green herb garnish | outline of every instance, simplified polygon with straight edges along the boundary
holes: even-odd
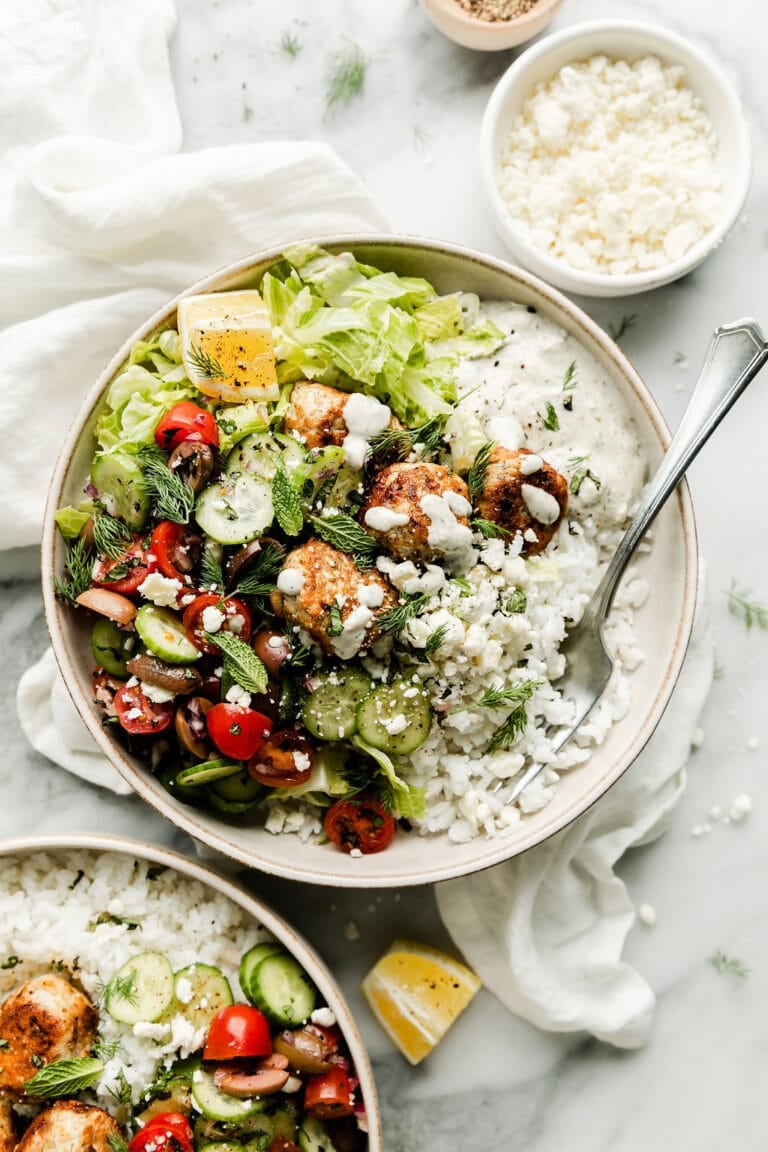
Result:
[[[360,46],[349,39],[346,45],[331,57],[331,67],[326,94],[326,113],[331,116],[339,106],[348,102],[363,89],[367,65],[367,59]]]
[[[474,531],[481,533],[486,539],[503,538],[507,537],[511,534],[509,530],[493,521],[481,517],[477,517],[470,520],[470,528]]]
[[[432,597],[431,593],[422,593],[415,596],[406,598],[380,616],[377,622],[381,631],[396,634],[402,631],[408,623],[423,611]]]
[[[100,514],[95,517],[93,523],[93,538],[96,551],[115,561],[125,554],[127,546],[132,543],[132,536],[126,525],[119,520],[106,514]]]
[[[448,624],[443,624],[429,634],[425,642],[424,649],[425,655],[429,657],[435,654],[442,646],[448,634]]]
[[[28,1081],[22,1086],[25,1094],[38,1098],[51,1099],[72,1096],[93,1086],[98,1080],[103,1071],[103,1064],[92,1056],[59,1060],[44,1066]]]
[[[326,516],[311,516],[310,519],[316,534],[325,542],[341,551],[351,554],[360,566],[369,566],[378,547],[376,539],[368,534],[354,518],[344,513],[339,513]]]
[[[371,437],[369,444],[371,457],[385,457],[391,460],[402,461],[408,457],[417,445],[420,447],[420,456],[423,460],[437,451],[443,438],[446,419],[445,415],[439,415],[412,429],[398,428],[387,428]]]
[[[131,1107],[132,1099],[132,1091],[131,1086],[126,1077],[123,1068],[120,1068],[116,1077],[116,1088],[109,1087],[108,1091],[117,1104],[125,1108]]]
[[[272,544],[267,544],[251,559],[249,571],[238,583],[233,594],[242,596],[261,597],[269,595],[275,586],[275,579],[283,565],[284,553],[279,546]]]
[[[562,392],[569,392],[575,389],[577,385],[577,369],[575,360],[570,363],[570,364],[566,370],[562,385]]]
[[[20,958],[16,955],[9,955],[4,962],[0,965],[0,969],[6,970],[15,968],[20,962]]]
[[[187,358],[194,368],[199,379],[205,379],[226,378],[226,373],[218,360],[206,352],[199,346],[191,345]]]
[[[75,605],[78,597],[90,588],[93,563],[92,557],[84,540],[78,539],[68,552],[65,562],[67,577],[55,579],[55,588],[56,596],[60,599],[66,600]]]
[[[173,472],[169,469],[165,455],[156,448],[149,447],[141,450],[138,455],[143,470],[145,491],[151,501],[153,514],[156,518],[183,524],[188,523],[195,501],[194,492]]]
[[[735,579],[727,593],[729,612],[736,617],[742,619],[748,630],[756,624],[762,630],[768,629],[768,606],[750,598],[750,592],[740,589]]]
[[[222,630],[216,633],[205,633],[205,638],[208,643],[218,646],[222,653],[224,674],[229,676],[246,691],[257,694],[265,693],[268,686],[268,674],[265,666],[250,646],[230,632]]]
[[[708,963],[720,974],[727,974],[736,976],[740,978],[745,978],[750,974],[750,969],[740,960],[734,957],[731,957],[719,950],[713,953],[708,959]]]
[[[140,921],[138,919],[116,915],[105,911],[101,913],[89,921],[86,928],[90,932],[94,932],[98,926],[105,924],[124,925],[130,932],[141,927]]]
[[[516,589],[512,595],[502,605],[504,611],[510,614],[514,614],[524,612],[527,606],[527,594],[521,589]]]
[[[294,59],[302,49],[302,45],[297,36],[289,31],[285,31],[281,37],[279,44],[280,50],[288,56]]]
[[[542,424],[544,428],[553,431],[558,431],[560,426],[559,423],[559,419],[556,410],[551,402],[547,402],[546,407],[546,415],[542,419]]]
[[[626,314],[621,317],[618,325],[608,324],[607,329],[613,341],[618,343],[626,333],[635,325],[637,318],[637,314]]]
[[[107,985],[104,991],[104,1001],[106,1007],[113,999],[122,1000],[131,1005],[136,1005],[137,997],[135,987],[137,979],[137,973],[134,969],[124,976],[114,977]]]
[[[118,1133],[111,1132],[107,1138],[107,1143],[109,1152],[128,1152],[128,1145],[122,1136]]]
[[[496,446],[494,441],[488,441],[480,448],[470,469],[467,477],[470,499],[473,503],[481,496],[484,488],[491,455]]]
[[[333,638],[341,635],[344,629],[343,621],[340,608],[335,600],[330,606],[329,611],[329,623],[327,629],[328,636]]]
[[[272,482],[272,497],[276,519],[284,532],[289,536],[295,536],[300,533],[304,522],[304,516],[302,508],[301,494],[294,485],[287,471],[284,459],[280,456],[277,463],[277,467]]]
[[[200,575],[202,587],[214,591],[224,590],[224,581],[222,565],[210,547],[204,547],[200,559]]]

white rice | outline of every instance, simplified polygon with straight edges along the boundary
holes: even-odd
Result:
[[[237,976],[241,955],[255,944],[271,937],[236,904],[197,881],[121,853],[74,852],[38,853],[19,859],[11,857],[0,860],[0,964],[18,963],[0,970],[0,1000],[26,979],[50,970],[70,974],[97,1007],[105,986],[127,959],[149,949],[165,954],[174,971],[197,962],[218,967],[229,980],[235,999],[242,999]],[[135,1034],[144,1031],[161,1031],[158,1026],[132,1028],[115,1022],[106,1010],[99,1011],[99,1039],[120,1044],[115,1056],[105,1061],[104,1073],[92,1091],[95,1102],[114,1114],[120,1114],[114,1093],[118,1093],[121,1068],[135,1104],[161,1068],[198,1047],[202,1040],[183,1015],[177,1015],[157,1038]],[[111,922],[94,924],[103,913],[138,921],[138,928]]]

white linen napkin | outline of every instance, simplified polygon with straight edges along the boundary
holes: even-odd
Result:
[[[326,146],[312,142],[242,145],[173,156],[182,141],[166,52],[176,16],[169,0],[58,0],[4,0],[4,38],[0,40],[0,286],[4,331],[0,332],[0,430],[25,428],[34,413],[34,435],[6,437],[0,465],[0,550],[37,541],[48,477],[65,428],[101,367],[136,325],[173,294],[210,270],[262,246],[338,231],[385,229],[387,224],[357,178]],[[441,887],[438,899],[448,927],[484,982],[511,1008],[540,1027],[559,1030],[583,1029],[618,1044],[639,1043],[646,1033],[653,997],[641,977],[621,961],[621,947],[632,917],[631,903],[612,867],[626,848],[656,834],[683,784],[682,767],[711,675],[711,646],[701,630],[666,720],[665,730],[599,805],[561,835],[513,863]],[[19,719],[32,746],[64,768],[120,793],[130,789],[99,753],[75,712],[49,653],[22,677],[18,692]]]

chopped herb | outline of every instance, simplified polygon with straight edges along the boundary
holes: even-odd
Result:
[[[473,503],[481,495],[484,488],[491,455],[496,445],[493,441],[488,441],[480,448],[470,469],[467,477],[470,499]]]
[[[198,379],[207,380],[218,378],[226,378],[226,373],[218,360],[205,351],[199,346],[191,345],[187,358],[195,370]]]
[[[348,102],[363,89],[367,65],[366,56],[357,44],[350,40],[346,45],[331,57],[331,67],[326,94],[326,113],[331,116],[339,106]]]
[[[430,656],[434,655],[442,646],[448,634],[448,624],[443,624],[429,634],[425,642],[424,649],[425,655]]]
[[[317,535],[325,542],[341,551],[352,554],[356,562],[363,566],[369,566],[377,549],[377,542],[352,516],[342,513],[326,516],[312,516],[310,519]]]
[[[750,599],[750,593],[746,590],[740,590],[735,579],[727,593],[728,601],[728,607],[731,614],[738,618],[742,619],[748,630],[756,624],[762,631],[768,629],[768,606],[754,600]]]
[[[16,955],[11,955],[0,965],[0,969],[6,970],[15,968],[20,962],[20,958]]]
[[[122,1000],[132,1005],[136,1005],[137,999],[135,987],[137,979],[137,973],[134,969],[124,976],[115,977],[107,984],[104,990],[105,1007],[109,1008],[109,1003],[114,1000]]]
[[[200,560],[200,573],[201,583],[205,589],[218,591],[223,590],[224,584],[222,565],[212,549],[204,546]]]
[[[740,960],[734,957],[731,957],[718,950],[712,954],[708,959],[708,963],[720,974],[727,974],[736,976],[740,978],[746,978],[750,973],[750,969]]]
[[[398,428],[387,428],[371,437],[369,445],[372,458],[385,457],[399,461],[405,460],[418,444],[420,448],[420,455],[422,459],[435,453],[443,439],[446,417],[439,415],[412,429]]]
[[[311,649],[299,641],[296,636],[289,633],[288,640],[291,647],[290,665],[291,669],[297,669],[306,665],[311,655]]]
[[[423,593],[402,600],[394,607],[379,617],[378,625],[382,632],[397,634],[402,631],[409,622],[425,609],[427,604],[432,597],[430,593]]]
[[[717,660],[715,662],[713,673],[713,678],[716,680],[720,680],[724,678],[726,673],[726,667]]]
[[[470,707],[481,707],[494,709],[524,703],[530,699],[535,689],[540,686],[541,681],[530,679],[517,684],[488,688]],[[451,714],[464,711],[471,705],[467,705],[452,710]]]
[[[120,1068],[117,1074],[115,1087],[108,1087],[108,1091],[117,1104],[121,1105],[124,1108],[128,1108],[132,1103],[132,1093],[131,1086],[127,1079],[123,1068]]]
[[[510,614],[514,614],[524,612],[527,606],[527,594],[521,589],[516,589],[514,593],[503,603],[503,610]]]
[[[68,553],[65,561],[67,578],[55,578],[55,596],[76,605],[77,598],[90,588],[93,563],[90,553],[84,540],[78,539]]]
[[[83,870],[79,869],[76,874],[75,878],[69,886],[70,891],[74,890],[82,880],[85,874]]]
[[[29,1096],[47,1099],[54,1099],[73,1095],[93,1086],[99,1078],[103,1070],[102,1062],[92,1057],[82,1057],[58,1060],[44,1066],[28,1081],[23,1086],[24,1092]]]
[[[100,1037],[93,1045],[90,1055],[105,1062],[111,1060],[118,1054],[121,1049],[121,1043],[119,1039],[114,1039],[107,1041]]]
[[[626,314],[621,317],[618,325],[609,323],[607,327],[609,333],[614,342],[618,343],[627,332],[635,325],[637,318],[636,314]]]
[[[328,637],[336,637],[342,634],[344,627],[340,607],[335,600],[330,606],[330,617],[327,631]]]
[[[93,538],[96,551],[115,561],[123,556],[127,547],[132,541],[132,536],[126,525],[120,521],[106,514],[100,514],[95,517],[93,523]]]
[[[554,432],[560,429],[559,420],[555,409],[551,402],[547,402],[546,407],[546,415],[542,419],[543,427]]]
[[[41,1056],[37,1053],[33,1053],[30,1057],[31,1061],[36,1068],[40,1069],[45,1066],[45,1062]]]
[[[194,492],[173,472],[169,469],[165,455],[157,449],[151,447],[142,449],[139,453],[139,460],[143,468],[145,493],[150,497],[154,517],[183,524],[188,522],[194,505]]]
[[[562,385],[562,392],[569,392],[575,389],[577,385],[577,371],[576,362],[572,360],[565,373]]]
[[[107,1138],[107,1143],[109,1152],[129,1152],[128,1145],[122,1136],[118,1133],[110,1132]]]
[[[206,641],[220,648],[222,653],[224,674],[230,677],[245,690],[252,693],[261,694],[267,690],[268,678],[266,667],[250,646],[230,632],[222,630],[214,634],[205,632]]]
[[[89,921],[87,927],[88,932],[94,932],[98,926],[105,924],[124,925],[129,932],[141,927],[140,921],[137,919],[113,914],[105,911]]]
[[[244,104],[243,109],[243,120],[247,123],[252,119],[253,115],[253,110],[248,104]]]
[[[474,587],[469,581],[462,577],[454,577],[450,582],[458,587],[460,592],[460,597],[467,597],[475,594],[476,589]]]
[[[302,49],[302,45],[298,38],[291,32],[285,30],[279,42],[279,47],[281,51],[291,58],[295,58]]]
[[[249,571],[237,585],[234,591],[235,595],[243,596],[260,597],[267,596],[274,589],[277,575],[283,565],[284,553],[281,547],[275,544],[266,544],[251,560]]]
[[[481,533],[486,539],[503,538],[511,535],[510,531],[501,525],[489,520],[479,517],[470,520],[470,528],[474,531]]]
[[[601,488],[601,481],[597,475],[587,468],[579,468],[573,475],[569,484],[569,489],[572,494],[578,495],[584,480],[590,479],[598,490]]]
[[[304,520],[300,493],[294,485],[287,471],[284,459],[280,455],[272,482],[272,497],[276,518],[283,531],[289,536],[297,536],[301,531]]]

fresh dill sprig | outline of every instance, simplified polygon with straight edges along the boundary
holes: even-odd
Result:
[[[546,415],[542,419],[542,424],[545,429],[552,431],[558,431],[560,426],[558,416],[556,410],[551,402],[547,402],[546,407]]]
[[[422,593],[415,596],[406,598],[387,612],[381,615],[377,622],[381,631],[396,634],[402,631],[408,623],[423,611],[431,598],[431,593]]]
[[[360,567],[370,565],[378,546],[375,538],[367,533],[354,518],[343,512],[326,516],[311,516],[310,520],[317,536],[336,549],[351,554]]]
[[[105,1007],[109,1008],[110,1002],[114,1000],[122,1000],[133,1006],[137,1003],[137,992],[135,988],[138,976],[136,970],[132,970],[123,976],[115,976],[106,986],[104,990],[104,997]]]
[[[570,364],[566,370],[562,385],[562,391],[567,393],[575,389],[577,385],[577,368],[575,360],[570,363]]]
[[[750,970],[740,959],[729,956],[720,950],[716,950],[708,959],[708,963],[720,974],[724,974],[733,975],[740,978],[745,978],[750,974]]]
[[[200,560],[200,577],[202,586],[207,590],[224,590],[224,579],[222,566],[218,558],[210,548],[204,546]]]
[[[510,531],[501,525],[493,521],[481,517],[477,517],[470,520],[470,528],[474,531],[481,533],[486,539],[504,538],[511,535]]]
[[[516,589],[513,593],[502,605],[502,609],[509,614],[514,614],[524,612],[527,606],[527,594],[521,589]]]
[[[116,1077],[116,1087],[108,1087],[108,1091],[116,1103],[124,1108],[130,1107],[132,1100],[132,1092],[131,1087],[125,1075],[123,1068],[120,1068]]]
[[[584,480],[589,479],[594,483],[595,487],[599,490],[602,483],[598,476],[594,473],[588,467],[584,467],[589,457],[589,454],[579,456],[574,456],[569,459],[569,466],[575,470],[571,478],[569,485],[569,490],[573,495],[578,495]]]
[[[139,919],[118,915],[105,911],[90,920],[87,925],[87,930],[92,933],[101,925],[105,924],[120,925],[125,926],[129,932],[141,928],[141,924]]]
[[[57,597],[75,604],[78,596],[87,591],[91,584],[91,576],[93,564],[93,560],[86,543],[83,539],[78,539],[68,553],[65,562],[67,577],[55,579],[55,591]]]
[[[302,48],[302,44],[296,35],[287,30],[282,35],[279,42],[279,48],[283,53],[291,58],[295,58],[300,52]]]
[[[637,318],[637,314],[623,314],[617,326],[609,322],[607,329],[612,339],[615,343],[619,343],[623,336],[635,325]]]
[[[371,437],[369,444],[372,458],[383,457],[395,461],[404,461],[418,444],[420,449],[419,456],[424,459],[434,454],[438,449],[443,438],[446,419],[445,415],[438,415],[411,429],[399,428],[387,428]]]
[[[363,89],[368,61],[360,46],[349,39],[345,46],[332,55],[326,95],[326,115],[333,115],[339,106],[348,102]]]
[[[121,1043],[119,1039],[105,1040],[101,1036],[92,1046],[90,1055],[106,1063],[110,1060],[116,1057],[121,1049]]]
[[[132,541],[132,536],[126,525],[121,521],[106,514],[99,514],[93,520],[93,538],[96,551],[112,560],[116,560],[123,556],[127,547]]]
[[[191,345],[188,354],[188,360],[193,366],[199,379],[205,379],[226,378],[226,373],[217,359],[206,352],[199,345]]]
[[[468,597],[474,595],[476,591],[475,587],[466,579],[463,577],[453,577],[450,582],[459,588],[460,597]]]
[[[737,583],[734,579],[727,593],[729,613],[742,620],[749,630],[756,624],[762,630],[768,629],[768,606],[750,598],[750,593],[746,590],[740,589]]]
[[[472,465],[469,470],[467,478],[470,500],[474,503],[482,493],[485,483],[491,455],[496,445],[494,441],[487,441],[479,450]]]
[[[370,760],[364,759],[350,758],[343,770],[343,776],[349,790],[345,795],[345,799],[349,799],[364,793],[369,797],[379,802],[388,813],[395,808],[395,801],[392,789],[385,776],[374,765]]]
[[[448,624],[443,624],[430,633],[426,639],[424,647],[424,654],[429,657],[435,654],[442,646],[448,634]]]
[[[166,456],[158,450],[150,447],[139,451],[139,460],[143,470],[145,491],[151,502],[153,514],[160,519],[182,524],[187,523],[191,515],[195,499],[194,492],[173,472],[168,468]]]
[[[128,1145],[121,1134],[112,1132],[107,1136],[107,1143],[109,1152],[128,1152]]]
[[[244,595],[258,598],[268,595],[275,586],[275,579],[283,564],[284,552],[277,544],[267,544],[252,558],[248,573],[237,584],[233,592],[234,595]]]
[[[503,685],[489,688],[475,701],[471,705],[467,705],[451,710],[451,714],[463,711],[470,707],[481,707],[493,709],[502,708],[511,705],[516,706],[529,700],[535,689],[540,686],[541,681],[530,679],[511,685]]]

